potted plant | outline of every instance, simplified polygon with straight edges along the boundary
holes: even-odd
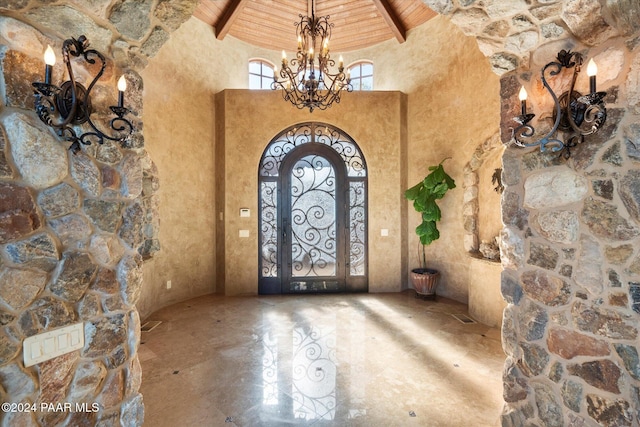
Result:
[[[435,223],[441,219],[441,211],[435,200],[443,198],[447,191],[456,187],[454,180],[444,171],[443,164],[447,157],[437,165],[429,167],[430,173],[419,183],[405,191],[404,195],[406,199],[413,201],[414,209],[421,214],[422,222],[416,227],[415,231],[418,236],[421,249],[421,264],[420,268],[413,269],[411,273],[412,284],[418,295],[429,297],[435,297],[435,293],[439,272],[434,269],[427,268],[426,261],[425,248],[441,236]]]

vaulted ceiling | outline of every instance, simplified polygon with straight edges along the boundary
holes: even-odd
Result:
[[[315,16],[330,16],[330,22],[334,24],[330,47],[333,52],[344,52],[364,48],[394,38],[401,42],[405,42],[407,31],[425,22],[437,14],[419,0],[315,0]],[[294,24],[300,20],[299,15],[311,15],[311,0],[201,0],[194,13],[195,17],[214,27],[217,39],[223,39],[227,34],[254,45],[269,49],[290,51],[296,48],[296,32]]]

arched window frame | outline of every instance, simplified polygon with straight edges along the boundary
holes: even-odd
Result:
[[[374,77],[373,62],[369,60],[360,60],[350,64],[346,69],[350,72],[351,82],[354,90],[373,90],[374,81]],[[363,66],[371,66],[371,72],[363,70]]]
[[[251,58],[248,63],[248,68],[249,76],[248,81],[249,89],[256,90],[260,90],[271,89],[271,84],[273,81],[273,74],[275,66],[272,62],[262,58]],[[252,83],[252,76],[260,82],[260,87],[255,87]],[[259,66],[258,72],[252,72],[252,66],[256,64]]]

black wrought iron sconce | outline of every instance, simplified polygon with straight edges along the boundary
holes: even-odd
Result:
[[[55,129],[58,136],[71,143],[70,149],[74,154],[81,150],[81,144],[90,145],[93,141],[103,145],[105,139],[113,141],[122,142],[133,132],[133,124],[123,116],[131,111],[124,106],[124,93],[126,89],[126,81],[123,74],[118,81],[118,105],[109,107],[116,117],[110,120],[109,125],[114,134],[109,135],[101,131],[94,123],[91,118],[93,111],[91,103],[91,91],[104,72],[106,64],[105,57],[99,52],[94,49],[88,49],[90,43],[83,34],[77,39],[71,38],[64,41],[62,48],[62,57],[68,73],[69,80],[62,83],[60,87],[51,83],[52,68],[56,60],[52,47],[48,46],[44,56],[45,62],[45,82],[34,82],[35,109],[41,121]],[[75,81],[73,70],[71,63],[71,57],[81,57],[89,64],[96,64],[96,57],[101,63],[101,68],[87,88]],[[74,127],[88,123],[91,129],[78,136]]]
[[[519,147],[531,147],[539,145],[542,152],[558,152],[564,149],[562,156],[567,160],[571,155],[571,150],[584,140],[586,136],[596,133],[606,121],[606,109],[603,99],[607,92],[597,92],[596,87],[596,81],[597,67],[592,58],[587,67],[587,74],[590,78],[590,94],[583,95],[574,90],[577,77],[580,72],[583,61],[583,56],[577,52],[562,50],[558,54],[556,60],[548,63],[543,67],[541,79],[544,86],[550,94],[554,101],[553,126],[549,132],[541,138],[532,142],[527,141],[535,138],[535,128],[529,123],[536,115],[527,113],[526,101],[527,93],[523,86],[520,91],[519,98],[521,105],[521,114],[513,119],[521,125],[512,130],[512,142]],[[569,90],[563,93],[558,97],[548,84],[545,74],[549,69],[549,76],[556,76],[560,74],[563,68],[569,69],[573,68],[573,74]],[[561,140],[558,135],[558,131],[565,132],[565,142]]]

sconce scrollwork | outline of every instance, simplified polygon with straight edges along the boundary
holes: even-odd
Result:
[[[89,42],[83,34],[77,39],[71,38],[64,41],[62,47],[62,56],[69,78],[58,87],[51,83],[52,68],[55,63],[55,55],[50,45],[45,53],[45,81],[32,83],[34,88],[35,110],[41,121],[56,130],[56,134],[65,141],[71,142],[70,150],[75,154],[82,148],[80,144],[89,145],[93,142],[103,144],[105,139],[113,141],[123,142],[134,130],[132,123],[125,117],[130,111],[124,105],[124,92],[126,88],[126,81],[123,74],[118,82],[118,105],[110,107],[111,112],[116,116],[108,122],[112,133],[108,134],[100,130],[91,118],[93,111],[90,94],[96,83],[103,75],[106,65],[105,57],[95,49],[89,49]],[[88,64],[95,64],[98,59],[101,65],[100,69],[87,88],[75,80],[73,69],[71,65],[71,57],[82,57]],[[73,127],[88,123],[91,129],[79,135]]]
[[[606,109],[604,99],[606,92],[597,92],[596,87],[597,66],[593,60],[588,63],[587,72],[590,78],[590,93],[584,95],[574,90],[575,84],[583,63],[583,57],[580,53],[562,50],[558,54],[556,60],[548,63],[543,68],[541,74],[541,81],[553,99],[554,107],[552,114],[553,126],[549,132],[538,140],[534,140],[536,133],[535,129],[530,123],[536,114],[527,113],[526,104],[527,95],[526,90],[522,86],[519,96],[521,103],[521,114],[513,119],[521,125],[512,130],[512,142],[519,147],[527,147],[540,146],[541,151],[562,152],[562,156],[567,160],[571,155],[571,149],[583,142],[585,137],[596,133],[604,124],[606,120]],[[569,90],[563,93],[558,97],[548,84],[547,77],[557,76],[562,73],[563,69],[573,69],[571,84]],[[559,131],[565,134],[564,142],[560,138]]]

